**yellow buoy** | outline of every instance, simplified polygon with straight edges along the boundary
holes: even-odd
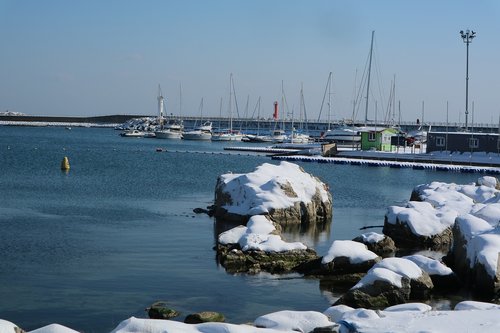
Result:
[[[65,156],[62,161],[61,164],[61,170],[66,171],[68,171],[70,168],[69,159]]]

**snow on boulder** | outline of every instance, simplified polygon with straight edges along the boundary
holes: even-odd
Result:
[[[358,273],[363,273],[368,271],[374,264],[380,260],[379,256],[373,252],[367,249],[366,245],[358,242],[347,240],[334,240],[326,255],[321,258],[321,273],[317,274],[328,275],[338,275]]]
[[[451,244],[451,229],[457,216],[457,212],[445,206],[436,208],[428,202],[411,201],[407,203],[406,207],[390,206],[387,211],[384,222],[383,233],[391,237],[395,242],[398,247],[409,248],[417,246],[429,247],[437,249],[447,247]]]
[[[340,332],[361,332],[365,333],[396,332],[416,333],[429,332],[451,333],[462,332],[471,332],[494,333],[500,332],[500,309],[471,310],[455,311],[375,311],[360,309],[350,311],[346,311],[343,315],[337,322],[341,325]]]
[[[432,310],[432,308],[430,305],[422,303],[406,303],[404,304],[400,304],[389,307],[384,309],[384,311],[395,312],[403,311],[407,311],[426,312]]]
[[[326,256],[323,257],[322,262],[324,264],[331,262],[335,259],[339,257],[346,257],[351,264],[358,264],[367,261],[376,259],[378,256],[373,252],[368,250],[364,244],[352,241],[346,240],[335,240],[332,244]]]
[[[51,324],[46,326],[27,332],[30,333],[78,333],[78,331],[69,328],[61,325],[59,324]]]
[[[432,282],[428,274],[422,271],[416,264],[409,260],[400,258],[386,258],[373,266],[364,277],[334,304],[343,304],[354,307],[379,308],[384,308],[388,306],[405,303],[411,299],[421,299],[426,297],[428,293],[433,287]]]
[[[385,255],[386,256],[395,252],[396,248],[394,241],[388,236],[374,232],[369,232],[360,235],[353,239],[353,241],[362,243],[366,245],[369,250],[381,256]]]
[[[488,181],[484,177],[479,179],[477,184],[458,185],[453,183],[432,182],[431,184],[425,184],[415,187],[412,193],[411,200],[416,201],[423,201],[431,203],[435,208],[445,206],[456,211],[459,215],[462,214],[469,213],[472,207],[476,203],[482,203],[498,195],[499,191],[495,187],[491,187]],[[484,183],[488,183],[488,185],[483,185]]]
[[[458,289],[460,287],[460,283],[455,273],[447,266],[440,261],[429,257],[418,254],[413,254],[415,255],[406,256],[402,258],[412,261],[424,271],[428,273],[434,285],[435,289],[446,290]]]
[[[485,176],[479,178],[476,183],[477,186],[481,186],[481,185],[489,187],[495,189],[500,190],[500,184],[497,178],[495,177],[489,176]]]
[[[413,262],[424,271],[431,275],[448,275],[454,273],[451,269],[439,261],[422,255],[412,255],[403,257],[403,259],[409,260]]]
[[[492,303],[475,301],[463,301],[461,302],[456,304],[454,308],[454,310],[482,310],[499,309],[500,311],[500,305]]]
[[[312,332],[315,328],[335,326],[335,323],[331,322],[325,314],[313,311],[280,311],[273,313],[267,314],[258,318],[254,322],[254,326],[261,328],[268,328],[288,332],[305,332],[303,333]]]
[[[5,333],[15,333],[22,332],[20,328],[16,325],[6,320],[0,319],[0,332]]]
[[[342,305],[337,305],[329,307],[328,309],[323,312],[329,319],[330,321],[334,322],[338,322],[346,312],[349,312],[354,310],[354,308],[344,305],[340,304]]]
[[[179,333],[279,333],[284,331],[272,329],[261,329],[248,325],[241,325],[222,323],[214,323],[190,324],[168,320],[142,319],[132,317],[121,322],[111,333],[168,333],[172,332]]]
[[[500,203],[496,202],[484,205],[486,204],[477,204],[471,212],[471,214],[484,220],[488,222],[490,225],[495,226],[499,223],[500,219]]]
[[[500,228],[492,225],[486,221],[473,215],[469,214],[458,218],[453,229],[454,242],[448,258],[454,271],[464,282],[473,287],[476,292],[487,297],[500,297]]]
[[[262,270],[272,272],[286,272],[292,270],[302,263],[317,259],[316,252],[299,242],[286,242],[278,235],[273,222],[263,215],[251,216],[246,226],[238,226],[222,233],[218,236],[217,253],[220,262],[227,271],[232,273],[241,272],[246,272],[257,273]]]
[[[245,224],[250,217],[256,215],[268,215],[270,219],[282,225],[291,224],[326,222],[331,221],[332,213],[332,198],[326,185],[317,178],[307,173],[298,165],[284,161],[277,165],[265,163],[257,167],[255,171],[245,174],[224,174],[218,177],[215,192],[215,216],[220,220]]]

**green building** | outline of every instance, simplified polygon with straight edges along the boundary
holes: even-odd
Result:
[[[399,131],[393,128],[381,128],[379,129],[376,128],[361,132],[361,150],[373,150],[390,152],[394,146],[391,142],[392,138],[398,135]]]

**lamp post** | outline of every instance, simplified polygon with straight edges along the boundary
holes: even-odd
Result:
[[[468,74],[469,52],[469,45],[472,41],[476,34],[477,33],[468,29],[464,32],[462,29],[460,32],[461,38],[462,36],[463,41],[466,45],[466,95],[465,116],[465,129],[467,132],[468,128],[468,82],[469,78]]]

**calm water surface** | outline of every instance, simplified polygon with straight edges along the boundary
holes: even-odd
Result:
[[[238,323],[252,321],[258,316],[283,309],[324,311],[337,296],[320,290],[318,281],[295,276],[247,275],[230,275],[217,265],[214,250],[214,221],[206,215],[194,215],[192,209],[211,205],[217,176],[228,171],[236,173],[253,171],[261,163],[279,163],[264,156],[241,154],[223,154],[223,147],[229,143],[123,138],[111,129],[83,128],[41,128],[0,126],[0,318],[14,322],[27,331],[55,322],[83,332],[108,332],[129,316],[146,317],[145,308],[157,300],[163,300],[182,313],[178,320],[193,312],[211,310],[224,313],[228,322]],[[436,180],[459,183],[475,181],[479,176],[475,174],[447,173],[422,170],[381,168],[326,164],[301,163],[304,169],[328,183],[334,199],[334,215],[331,227],[324,231],[290,232],[286,234],[287,240],[299,240],[314,248],[323,256],[334,239],[351,239],[361,233],[360,226],[382,225],[387,206],[402,204],[408,199],[414,186]],[[60,171],[60,162],[65,155],[69,157],[71,169],[67,174]],[[165,147],[169,152],[156,152],[156,147]]]

